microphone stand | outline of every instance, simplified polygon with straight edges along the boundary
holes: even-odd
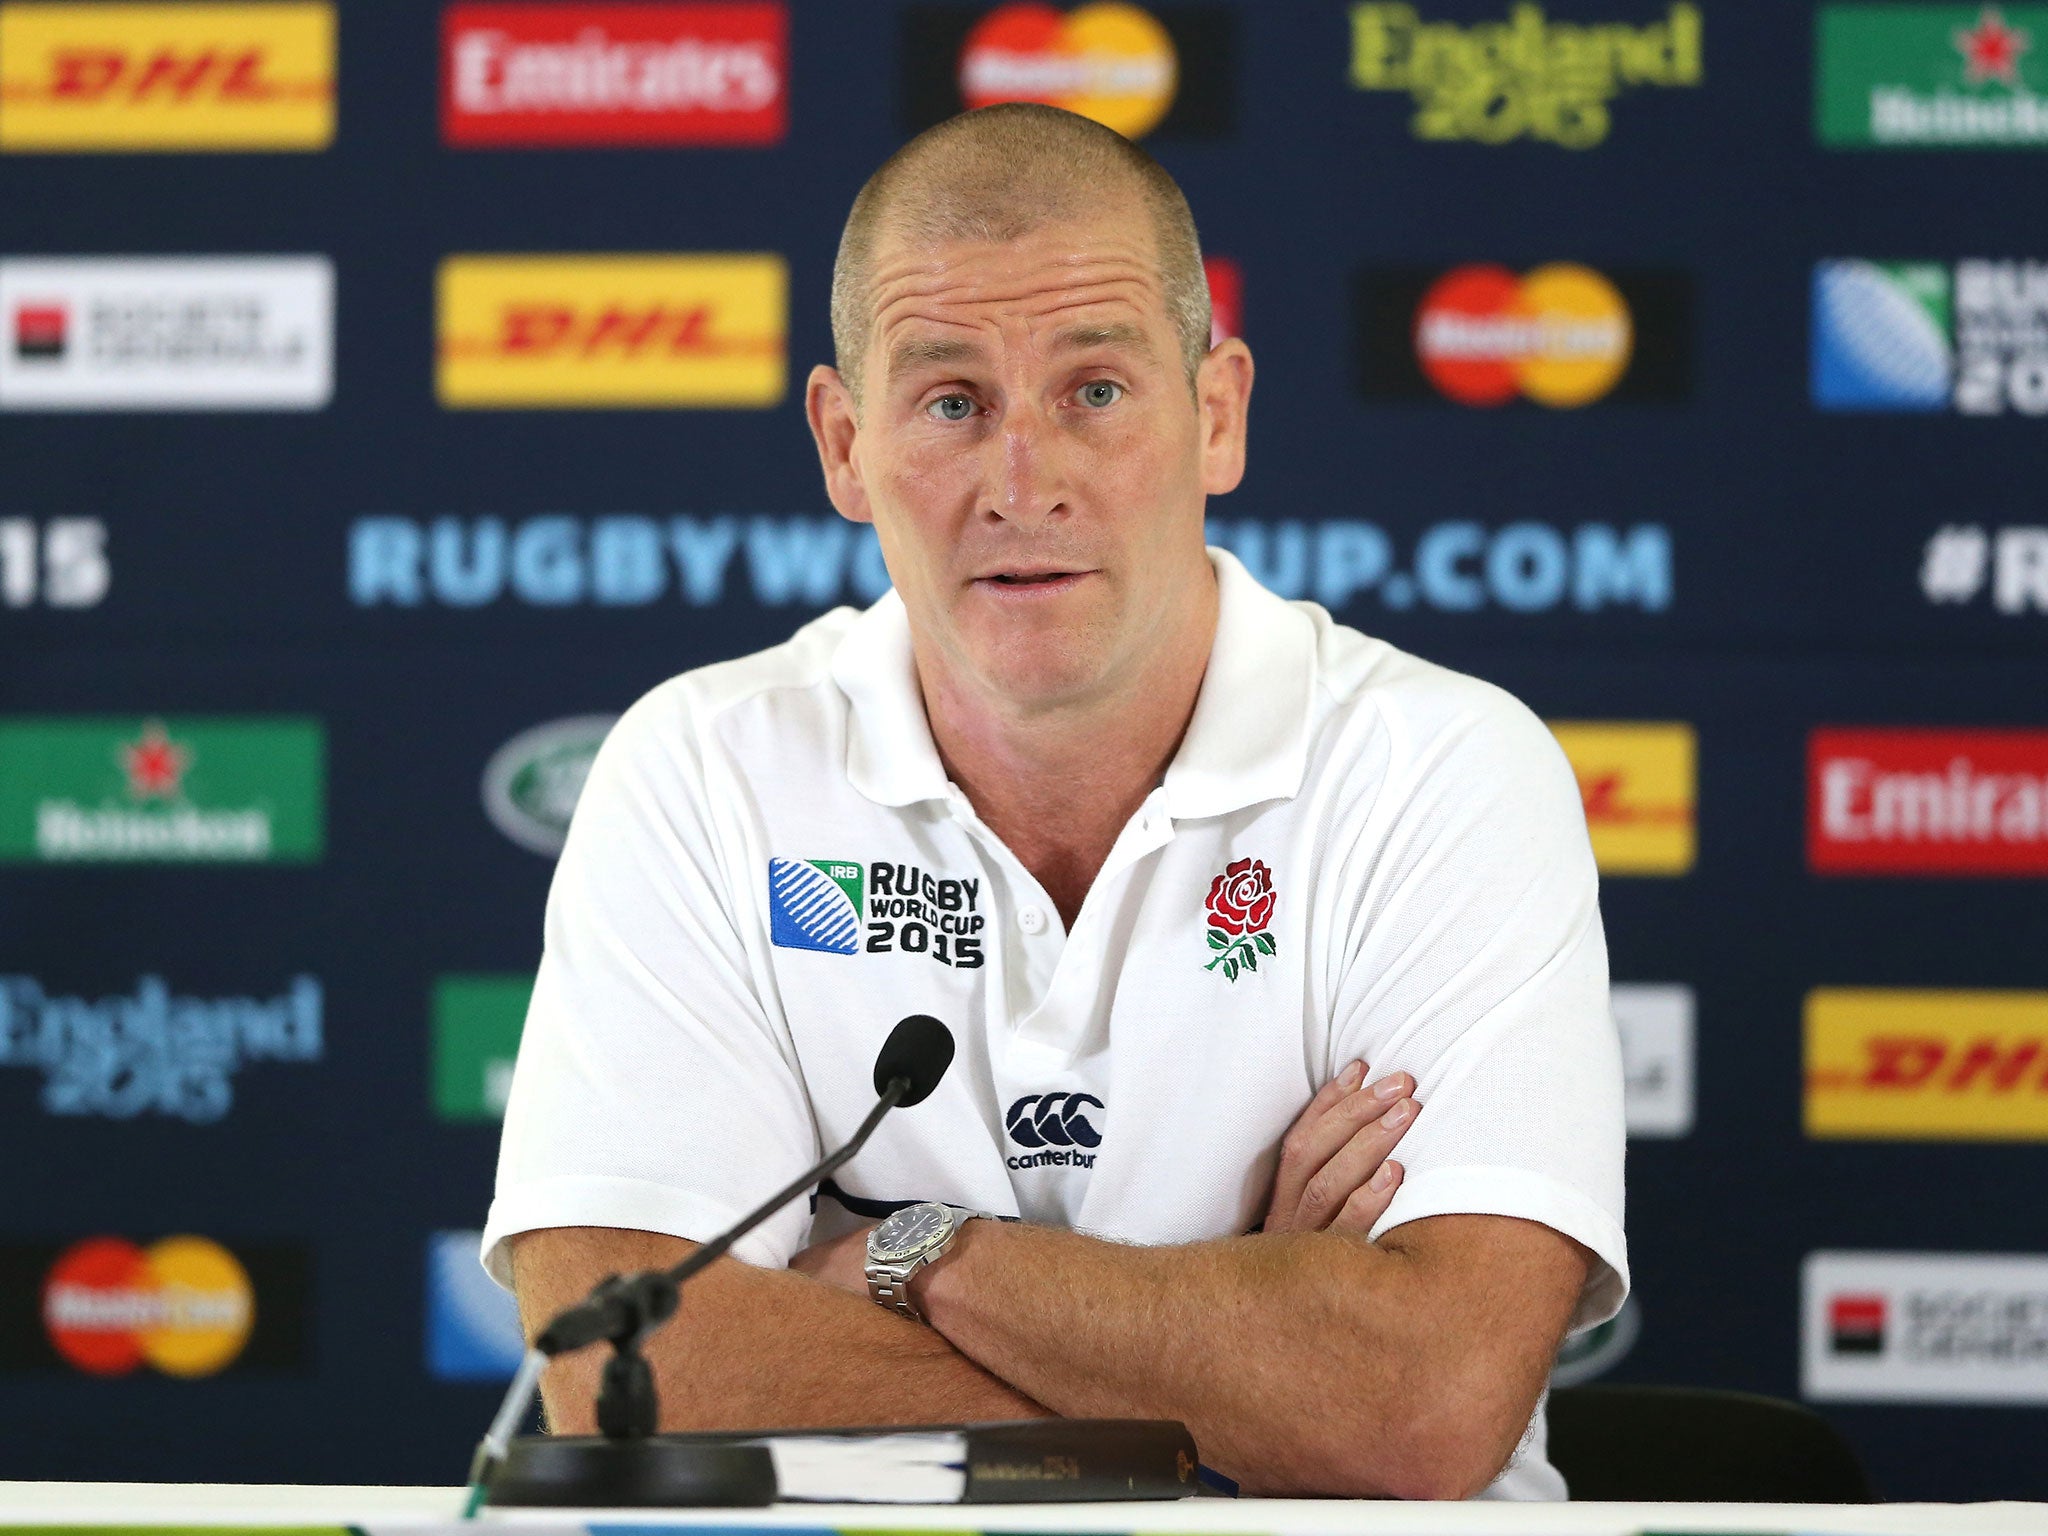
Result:
[[[846,1144],[762,1203],[724,1234],[698,1247],[672,1268],[605,1277],[584,1301],[562,1312],[535,1338],[473,1458],[464,1518],[472,1518],[481,1504],[598,1507],[657,1504],[675,1506],[764,1506],[774,1501],[777,1491],[772,1461],[766,1446],[699,1441],[673,1436],[655,1439],[659,1415],[656,1387],[641,1345],[678,1310],[680,1285],[727,1253],[738,1239],[855,1156],[887,1113],[913,1089],[912,1078],[897,1074],[888,1081],[875,1105]],[[601,1340],[611,1343],[597,1402],[598,1437],[511,1436],[526,1416],[547,1361]]]

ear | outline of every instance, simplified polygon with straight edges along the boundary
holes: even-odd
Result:
[[[1196,386],[1200,422],[1203,490],[1208,495],[1221,495],[1235,489],[1242,479],[1245,461],[1249,401],[1255,369],[1249,349],[1241,339],[1230,337],[1211,350],[1199,365]]]
[[[835,368],[819,364],[809,375],[806,391],[806,414],[819,454],[828,496],[838,513],[855,523],[870,523],[874,520],[854,451],[859,427],[851,394]]]

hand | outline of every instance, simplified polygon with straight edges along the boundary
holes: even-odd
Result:
[[[866,1271],[868,1235],[877,1223],[866,1223],[849,1232],[811,1245],[793,1256],[788,1267],[864,1299],[868,1297]]]
[[[1406,1073],[1396,1073],[1364,1089],[1365,1062],[1353,1061],[1316,1095],[1285,1136],[1263,1232],[1344,1231],[1364,1236],[1387,1209],[1399,1187],[1405,1170],[1387,1157],[1423,1107],[1411,1097],[1415,1083]]]

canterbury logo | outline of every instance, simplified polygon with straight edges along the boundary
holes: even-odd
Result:
[[[1051,1093],[1023,1097],[1011,1105],[1006,1118],[1007,1133],[1018,1145],[1029,1148],[1074,1147],[1094,1148],[1101,1144],[1101,1135],[1083,1112],[1089,1106],[1104,1110],[1104,1101],[1084,1093]]]

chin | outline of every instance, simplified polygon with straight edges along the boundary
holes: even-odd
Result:
[[[1076,637],[1035,637],[994,647],[982,657],[979,670],[986,685],[1003,698],[1027,707],[1050,708],[1079,701],[1098,691],[1108,668],[1099,648]]]

